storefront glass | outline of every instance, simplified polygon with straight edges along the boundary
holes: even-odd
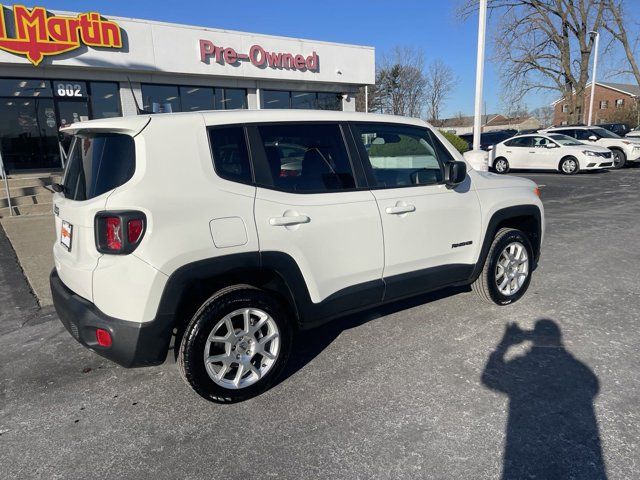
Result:
[[[204,110],[210,110],[214,108],[214,89],[205,87],[180,87],[180,95],[182,106],[182,111],[186,112]]]
[[[262,90],[262,109],[286,109],[290,108],[290,92],[288,91],[266,90]]]
[[[303,109],[342,110],[341,103],[341,95],[333,92],[314,92],[292,91],[266,90],[262,90],[262,108],[267,109]]]
[[[102,118],[121,115],[118,84],[111,82],[88,82],[72,80],[54,80],[5,78],[0,80],[0,148],[7,170],[42,169],[60,168],[61,164],[59,140],[63,142],[63,148],[68,146],[58,134],[59,128],[75,122],[96,118]]]
[[[121,107],[119,91],[119,86],[117,83],[105,82],[90,82],[91,98],[91,111],[93,119],[117,117],[121,115]]]
[[[216,95],[217,109],[224,109],[228,110],[233,109],[247,109],[247,93],[245,89],[221,88],[216,88]]]
[[[53,99],[39,98],[21,98],[17,95],[14,99],[0,98],[0,146],[5,167],[10,172],[16,169],[54,168],[60,166],[59,150],[57,144],[57,126],[55,118],[54,103]]]
[[[186,112],[204,110],[247,109],[247,89],[218,88],[186,86],[142,84],[142,93],[144,105],[144,109],[155,113]]]
[[[149,112],[162,113],[180,112],[181,111],[179,90],[177,86],[169,85],[162,85],[142,84],[143,109]]]

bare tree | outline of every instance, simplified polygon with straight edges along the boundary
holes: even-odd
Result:
[[[376,84],[380,94],[380,110],[384,113],[416,117],[420,116],[424,106],[426,81],[424,73],[424,55],[421,50],[408,47],[395,47],[390,54],[383,57],[376,78]]]
[[[550,90],[559,92],[569,103],[569,121],[581,121],[583,110],[585,89],[589,76],[589,64],[594,41],[589,32],[598,29],[602,26],[606,0],[489,0],[489,11],[500,14],[493,16],[495,36],[495,58],[502,68],[504,87],[520,97],[532,91]],[[478,0],[466,0],[461,10],[463,15],[468,15],[476,9]]]
[[[539,121],[542,127],[548,127],[552,125],[554,114],[554,108],[550,106],[543,106],[535,109],[531,111],[531,115]]]
[[[361,87],[356,94],[356,111],[361,112],[382,113],[382,93],[378,84],[368,85],[368,95],[365,91],[365,87]],[[368,102],[367,108],[365,108],[365,102]]]
[[[426,89],[425,96],[427,117],[431,123],[436,124],[440,118],[441,111],[448,97],[459,82],[452,69],[439,58],[430,63],[426,73]]]
[[[640,85],[640,70],[635,55],[636,46],[640,40],[640,37],[632,38],[629,37],[627,27],[628,17],[625,10],[625,1],[621,0],[604,0],[606,7],[606,20],[603,24],[604,27],[622,47],[629,65],[629,69],[619,73],[632,73],[638,85]]]

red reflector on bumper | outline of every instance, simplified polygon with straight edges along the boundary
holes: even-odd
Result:
[[[103,347],[110,347],[112,344],[112,339],[110,334],[107,330],[98,328],[97,330],[96,328],[96,338],[98,345],[102,346]]]

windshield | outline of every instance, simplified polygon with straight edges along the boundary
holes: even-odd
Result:
[[[583,145],[583,143],[578,141],[575,139],[566,135],[556,134],[552,135],[549,135],[549,139],[550,138],[559,144],[565,146],[578,146]]]
[[[591,130],[595,133],[602,138],[623,138],[618,135],[605,129],[601,128],[592,128]]]
[[[119,134],[80,134],[75,136],[70,152],[63,183],[65,197],[70,199],[79,201],[91,199],[124,184],[132,177],[135,170],[135,146],[133,138],[127,135]]]

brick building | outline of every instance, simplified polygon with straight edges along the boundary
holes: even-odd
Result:
[[[594,107],[593,108],[593,123],[624,122],[631,123],[634,128],[638,123],[640,93],[640,85],[600,82],[596,82]],[[554,125],[562,125],[571,123],[571,116],[574,112],[570,112],[571,104],[565,97],[554,102]],[[592,89],[590,82],[586,88],[583,106],[577,106],[576,115],[583,123],[587,124],[587,120]]]

